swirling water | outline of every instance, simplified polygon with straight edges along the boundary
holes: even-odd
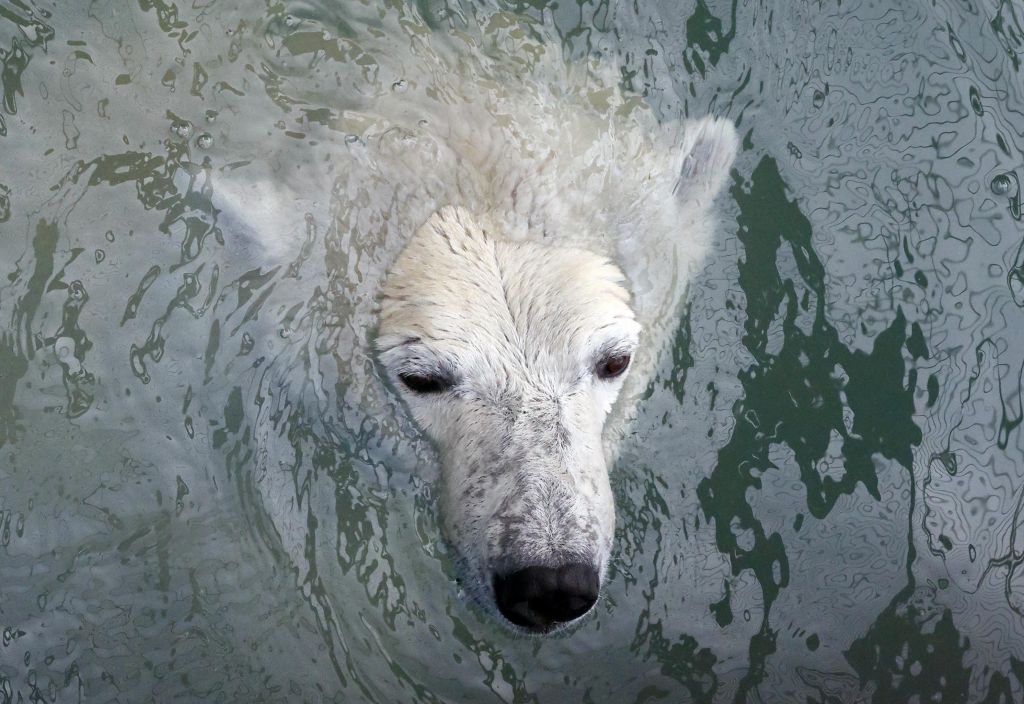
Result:
[[[1024,252],[1020,192],[1024,138],[1024,8],[1013,2],[789,3],[685,2],[224,2],[0,1],[0,701],[633,701],[1008,702],[1024,699],[1024,441],[1021,433],[1024,354]],[[566,638],[514,640],[461,597],[438,528],[432,497],[434,454],[398,411],[381,397],[361,309],[394,245],[376,214],[400,208],[402,191],[357,164],[360,141],[375,128],[362,106],[385,97],[397,112],[407,91],[452,95],[494,56],[530,62],[552,45],[576,63],[598,55],[619,68],[619,80],[664,120],[713,113],[735,119],[745,140],[712,255],[691,287],[672,353],[663,360],[614,474],[619,524],[609,588],[594,617]],[[281,232],[271,267],[253,229]]]

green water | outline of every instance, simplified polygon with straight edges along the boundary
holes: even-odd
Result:
[[[1021,432],[1024,359],[1024,252],[1019,185],[1024,141],[1024,7],[1014,2],[813,3],[565,2],[47,2],[0,1],[0,701],[637,702],[1007,702],[1024,700],[1024,443]],[[434,453],[380,390],[367,345],[372,276],[394,253],[389,227],[404,202],[401,185],[381,182],[373,168],[334,168],[338,148],[358,150],[364,107],[382,96],[458,91],[483,57],[528,58],[554,44],[576,62],[599,54],[621,68],[620,82],[666,120],[711,113],[734,118],[744,139],[711,256],[689,289],[683,320],[614,471],[618,529],[607,590],[593,617],[567,637],[514,640],[462,596],[438,529],[432,494]],[[281,232],[271,267],[253,231]]]

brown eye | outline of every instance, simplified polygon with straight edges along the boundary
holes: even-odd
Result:
[[[404,385],[414,392],[422,394],[429,394],[443,392],[452,386],[451,380],[443,376],[418,373],[400,373],[398,376]]]
[[[600,379],[610,379],[620,376],[629,366],[631,359],[629,354],[623,353],[611,355],[602,359],[597,365],[595,372]]]

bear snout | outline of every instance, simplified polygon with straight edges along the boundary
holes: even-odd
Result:
[[[545,633],[579,618],[588,613],[597,601],[600,585],[600,576],[596,566],[582,563],[572,563],[555,567],[535,565],[521,568],[505,574],[496,574],[493,581],[495,600],[502,615],[512,623],[534,633]]]

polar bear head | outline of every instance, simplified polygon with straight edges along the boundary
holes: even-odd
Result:
[[[445,534],[476,583],[491,589],[490,600],[508,621],[526,630],[545,631],[583,615],[594,604],[609,556],[614,526],[614,509],[601,435],[606,417],[622,385],[640,334],[619,269],[605,258],[586,251],[528,242],[510,242],[490,237],[462,209],[443,208],[417,232],[392,269],[383,296],[378,343],[382,361],[418,423],[440,450],[442,465],[441,510]]]
[[[706,119],[686,123],[680,147],[669,152],[650,150],[652,168],[640,158],[627,163],[637,172],[617,182],[600,206],[620,214],[612,243],[602,249],[584,227],[571,228],[587,216],[579,208],[550,228],[512,235],[501,231],[507,219],[456,207],[443,207],[413,234],[387,275],[382,294],[377,343],[380,361],[417,422],[439,451],[441,462],[440,510],[443,528],[461,566],[468,591],[510,626],[531,633],[547,633],[578,619],[595,605],[609,558],[614,528],[614,503],[609,481],[608,418],[628,376],[631,396],[649,380],[655,359],[678,318],[676,286],[698,262],[712,228],[711,203],[724,184],[739,143],[728,121]],[[643,250],[643,267],[631,262],[630,250]],[[605,255],[605,250],[622,260],[626,275]],[[584,242],[582,247],[559,246],[559,242]],[[479,223],[499,223],[492,233]],[[534,182],[534,193],[551,190]]]

